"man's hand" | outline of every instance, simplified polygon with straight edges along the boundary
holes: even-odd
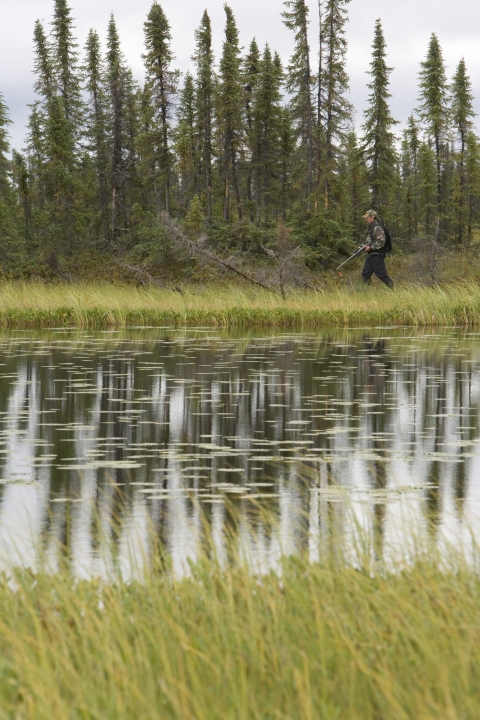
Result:
[[[366,247],[365,245],[365,250],[366,252],[370,252],[371,248],[371,246],[367,245]]]

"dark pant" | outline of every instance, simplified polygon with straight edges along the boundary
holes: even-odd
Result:
[[[362,272],[362,278],[365,283],[369,283],[373,273],[380,280],[390,288],[393,288],[393,281],[389,276],[385,264],[385,257],[381,254],[372,254],[367,256]]]

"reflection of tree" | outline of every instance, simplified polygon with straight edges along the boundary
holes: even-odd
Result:
[[[452,438],[452,423],[441,416],[451,413],[451,405],[461,409],[454,440],[472,441],[478,437],[478,373],[474,367],[463,373],[461,359],[441,353],[442,341],[425,342],[419,355],[397,349],[393,330],[391,340],[353,331],[334,333],[234,339],[154,332],[151,339],[143,332],[135,339],[104,340],[65,338],[27,342],[19,356],[18,344],[8,341],[4,359],[4,374],[17,377],[15,386],[0,377],[0,421],[6,433],[14,426],[19,436],[8,440],[6,458],[22,448],[22,432],[34,427],[35,446],[31,454],[32,471],[41,477],[47,499],[68,499],[54,504],[44,523],[44,546],[55,537],[70,554],[78,508],[69,502],[85,495],[85,475],[55,467],[96,448],[100,459],[114,463],[139,456],[143,467],[138,471],[116,467],[95,469],[89,477],[96,489],[92,494],[96,507],[90,518],[92,555],[98,551],[106,526],[110,537],[121,538],[133,506],[143,497],[136,481],[154,482],[156,490],[165,489],[172,462],[162,452],[169,447],[176,453],[180,486],[193,491],[176,504],[162,497],[146,501],[160,543],[168,547],[178,514],[189,536],[195,535],[201,492],[209,489],[211,480],[243,484],[273,479],[282,499],[262,499],[265,508],[281,518],[291,534],[292,548],[306,548],[311,534],[307,522],[312,507],[319,518],[318,536],[330,545],[328,552],[338,552],[338,536],[348,521],[340,503],[328,501],[328,488],[356,486],[352,458],[365,450],[374,456],[367,466],[370,489],[384,492],[393,481],[394,462],[389,457],[398,438],[411,464],[407,471],[416,485],[425,480],[438,487],[445,467],[439,456],[424,464],[413,462],[425,452],[442,453]],[[214,524],[218,535],[238,535],[241,524],[271,552],[276,542],[275,529],[257,515],[248,503],[233,496],[224,509],[204,503],[206,531]],[[388,507],[378,496],[372,508],[373,538],[376,555],[381,555]],[[468,466],[464,458],[452,467],[454,493],[460,506],[467,492]],[[442,511],[437,487],[426,490],[425,512],[437,525]],[[57,459],[40,473],[36,465],[46,450]],[[319,460],[323,469],[317,505],[310,503],[312,489],[318,485]],[[287,465],[258,459],[263,456],[283,457]],[[224,449],[224,453],[199,446],[209,442]],[[93,424],[96,429],[82,433],[75,426]],[[399,397],[403,398],[404,427],[400,422]],[[242,470],[231,474],[219,473],[222,468]],[[305,419],[306,425],[291,424],[291,420]],[[193,468],[184,479],[182,467]],[[88,386],[85,392],[77,389],[79,383]],[[454,386],[444,381],[449,372]]]

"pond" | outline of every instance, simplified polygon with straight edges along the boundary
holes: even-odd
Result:
[[[86,332],[63,330],[11,332],[0,336],[0,570],[15,564],[36,569],[44,562],[53,571],[66,556],[76,577],[109,577],[119,572],[127,579],[138,576],[149,557],[154,536],[168,552],[175,574],[183,575],[198,555],[201,539],[209,534],[221,563],[226,560],[226,535],[233,535],[260,572],[277,568],[282,555],[307,552],[313,562],[330,550],[331,537],[344,535],[347,554],[359,533],[368,539],[375,557],[406,558],[411,542],[433,534],[436,542],[473,543],[480,516],[480,333],[444,329],[433,332],[389,328],[300,332],[226,332],[207,329],[132,328],[126,331]]]

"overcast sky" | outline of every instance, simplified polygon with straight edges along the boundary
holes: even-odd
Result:
[[[424,58],[431,32],[436,32],[442,46],[450,78],[461,56],[465,58],[476,98],[476,109],[480,114],[480,3],[476,0],[458,0],[454,3],[441,0],[352,0],[350,6],[350,20],[347,27],[348,48],[348,69],[350,77],[350,99],[356,109],[356,124],[360,125],[368,94],[366,86],[374,23],[377,17],[381,18],[387,43],[389,64],[395,68],[391,76],[392,110],[395,117],[403,123],[417,103],[417,75],[420,61]],[[38,17],[47,25],[51,22],[53,0],[18,0],[3,4],[0,32],[0,89],[9,108],[14,125],[11,130],[12,144],[19,149],[23,144],[28,114],[28,104],[34,100],[32,42],[34,23]],[[83,48],[89,28],[94,27],[104,39],[109,16],[112,10],[116,17],[124,52],[138,80],[142,80],[143,24],[152,0],[70,0],[79,44]],[[220,54],[224,22],[223,0],[163,0],[162,5],[170,21],[177,67],[184,72],[190,67],[194,32],[206,6],[212,19],[216,57]],[[287,61],[292,51],[292,34],[283,26],[280,14],[283,8],[282,0],[229,0],[239,26],[241,43],[246,49],[254,36],[262,46],[266,41]],[[308,0],[311,14],[312,60],[316,64],[316,35],[318,31],[318,0]]]

